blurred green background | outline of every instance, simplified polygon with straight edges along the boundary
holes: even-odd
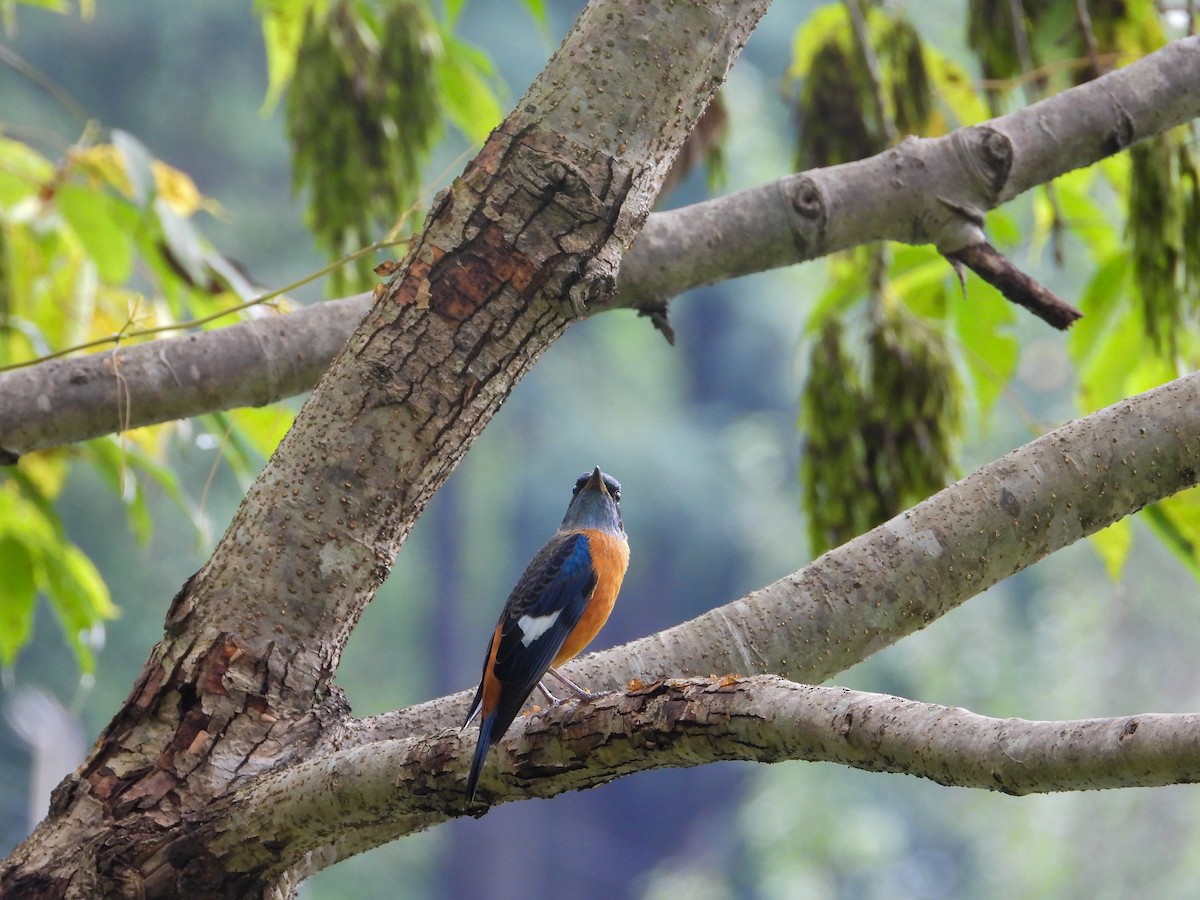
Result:
[[[350,643],[337,677],[358,715],[379,712],[473,685],[494,617],[525,562],[560,521],[574,477],[597,463],[620,479],[633,558],[619,605],[597,647],[645,635],[722,604],[800,567],[811,557],[796,475],[802,441],[795,422],[806,357],[798,350],[810,303],[823,289],[826,265],[818,262],[693,291],[671,305],[675,348],[633,313],[609,313],[573,327],[536,366],[429,507]],[[314,878],[302,889],[304,898],[480,897],[691,898],[1183,897],[1200,893],[1199,796],[1189,787],[1017,799],[821,765],[793,763],[769,767],[729,764],[644,774],[589,792],[504,806],[481,819],[455,822],[362,855]],[[156,156],[187,172],[228,214],[202,223],[216,245],[269,287],[288,283],[323,265],[293,194],[282,109],[260,116],[266,81],[261,29],[249,2],[100,3],[92,22],[22,8],[6,43],[69,91],[91,116],[139,136]],[[1112,584],[1089,546],[1076,546],[1006,582],[920,633],[840,677],[836,683],[1004,716],[1054,719],[1196,709],[1197,588],[1189,573],[1139,529],[1124,584]],[[169,598],[206,557],[246,486],[200,430],[174,439],[169,457],[208,531],[201,535],[169,499],[152,493],[155,533],[144,547],[129,534],[120,500],[84,468],[75,470],[60,506],[70,536],[99,566],[123,614],[106,628],[94,682],[80,680],[73,658],[43,609],[33,644],[4,676],[6,720],[0,724],[0,854],[25,835],[32,765],[54,751],[82,752],[119,706],[161,628]],[[725,191],[758,184],[791,172],[793,124],[780,86],[795,29],[812,5],[779,2],[756,32],[729,80]],[[965,472],[1036,436],[1031,422],[1055,424],[1071,417],[1072,375],[1062,336],[1022,316],[1018,374],[986,421],[971,420],[960,458]],[[550,3],[548,35],[512,4],[468,4],[460,31],[493,57],[514,103],[569,26],[580,3]],[[0,66],[5,120],[73,140],[78,129],[31,83]],[[958,3],[928,3],[908,12],[943,49],[963,40]],[[465,141],[450,135],[426,167],[429,196],[461,167]],[[1036,274],[1071,300],[1080,278],[1069,257],[1064,269],[1029,261]],[[700,172],[668,199],[671,207],[709,195]],[[32,705],[13,702],[35,687],[49,693]],[[39,729],[63,738],[33,752]]]

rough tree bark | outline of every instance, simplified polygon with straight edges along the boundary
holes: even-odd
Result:
[[[546,68],[466,171],[438,198],[403,267],[314,391],[294,425],[246,497],[208,563],[185,584],[168,611],[164,639],[155,647],[125,706],[101,736],[90,759],[55,792],[49,817],[0,870],[4,890],[25,896],[226,896],[259,894],[297,862],[297,847],[271,843],[251,867],[234,870],[224,846],[200,840],[190,824],[240,783],[300,761],[347,716],[344,700],[331,683],[344,643],[423,507],[520,378],[567,325],[612,293],[621,255],[643,223],[672,160],[769,2],[601,1],[590,4]]]
[[[981,245],[980,224],[986,211],[1068,171],[1088,166],[1141,140],[1200,116],[1200,36],[1183,39],[1133,64],[1024,109],[938,139],[910,140],[871,159],[809,172],[674,211],[653,214],[621,262],[617,292],[602,308],[654,310],[689,288],[815,258],[876,240],[935,244],[947,254]],[[311,388],[372,304],[361,295],[223,329],[0,373],[0,462],[30,451],[96,437],[117,430],[246,405],[264,405]]]

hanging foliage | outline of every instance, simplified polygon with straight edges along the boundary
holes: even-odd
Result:
[[[294,148],[292,181],[296,190],[309,190],[307,220],[320,244],[335,258],[349,255],[376,240],[416,201],[420,188],[421,166],[440,130],[435,69],[439,45],[437,31],[422,5],[410,0],[392,0],[378,19],[350,0],[335,4],[325,16],[310,15],[304,29],[286,103],[288,132]],[[340,267],[331,275],[330,290],[336,294],[369,285],[376,260],[361,258],[350,271]]]
[[[1200,305],[1200,169],[1193,151],[1194,133],[1189,129],[1178,129],[1132,147],[1130,153],[1129,215],[1126,224],[1133,274],[1144,317],[1145,332],[1159,351],[1174,357],[1178,350],[1178,334],[1186,327],[1195,327]]]
[[[801,426],[806,439],[800,474],[814,552],[824,552],[874,527],[944,486],[953,474],[955,449],[962,425],[961,385],[942,332],[895,303],[884,303],[872,317],[856,355],[848,346],[842,322],[834,317],[825,321],[810,357],[810,369],[802,400]]]

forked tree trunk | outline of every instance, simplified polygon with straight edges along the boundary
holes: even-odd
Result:
[[[309,399],[293,427],[251,489],[211,558],[170,604],[163,641],[155,647],[133,690],[84,765],[55,791],[49,817],[0,869],[6,897],[258,896],[315,846],[338,844],[336,833],[308,841],[220,842],[226,800],[234,789],[310,758],[339,733],[348,711],[331,680],[346,640],[420,512],[525,372],[574,319],[611,294],[621,255],[644,221],[670,163],[769,2],[598,0],[590,5],[540,77],[464,173],[439,197],[407,260]]]

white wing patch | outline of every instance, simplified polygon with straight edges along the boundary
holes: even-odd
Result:
[[[524,615],[518,620],[517,625],[521,629],[523,636],[521,640],[522,645],[527,648],[547,631],[557,620],[561,613],[561,609],[552,613],[540,616],[534,616]]]

